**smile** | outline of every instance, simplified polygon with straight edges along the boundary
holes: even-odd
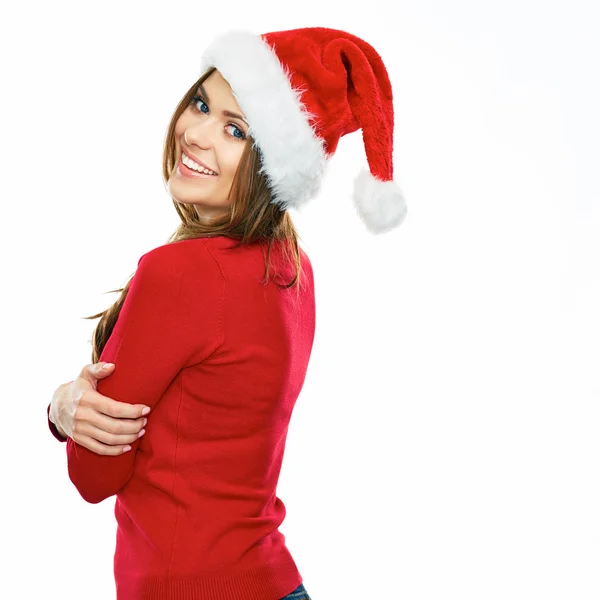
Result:
[[[192,178],[213,178],[218,176],[215,174],[209,174],[202,171],[198,171],[187,166],[183,161],[184,160],[190,164],[197,164],[192,161],[186,157],[185,158],[183,153],[178,163],[178,173],[185,177]]]
[[[215,176],[218,174],[216,173],[204,165],[198,162],[193,159],[182,150],[181,161],[184,165],[193,170],[210,175]]]

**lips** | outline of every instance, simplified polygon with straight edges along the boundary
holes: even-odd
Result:
[[[178,171],[182,176],[190,178],[215,178],[217,175],[211,175],[199,172],[189,168],[185,164],[184,165],[180,157],[178,164]]]
[[[211,168],[207,165],[201,161],[187,150],[186,149],[182,149],[182,154],[186,154],[189,158],[202,167],[207,169],[217,174],[216,170]]]

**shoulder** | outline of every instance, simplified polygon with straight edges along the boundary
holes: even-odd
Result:
[[[168,243],[157,247],[143,254],[138,261],[138,270],[140,266],[145,271],[156,271],[182,275],[189,275],[200,270],[204,272],[213,270],[219,273],[218,264],[209,248],[205,238],[197,238]]]
[[[140,294],[147,295],[168,297],[175,301],[181,301],[185,298],[195,297],[200,290],[206,295],[220,297],[223,293],[223,286],[224,278],[219,264],[215,260],[207,246],[204,239],[194,239],[169,243],[155,248],[147,252],[140,257],[132,283]]]

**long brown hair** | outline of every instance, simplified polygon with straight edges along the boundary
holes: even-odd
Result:
[[[265,285],[269,280],[269,263],[273,241],[283,240],[282,249],[286,258],[295,264],[295,276],[289,284],[281,285],[274,283],[284,290],[296,285],[297,293],[302,273],[300,258],[299,236],[287,210],[281,210],[280,206],[271,202],[272,196],[265,175],[259,172],[262,162],[262,154],[249,135],[233,180],[229,196],[230,208],[229,213],[207,224],[200,221],[193,205],[172,200],[181,222],[166,243],[171,243],[189,239],[222,235],[239,240],[231,249],[258,242],[268,242],[265,260]],[[124,287],[109,292],[121,292],[120,297],[107,309],[95,315],[83,318],[92,319],[100,318],[92,336],[92,363],[98,362],[104,347],[113,330],[131,283],[134,273]],[[175,132],[176,122],[189,105],[198,88],[216,69],[212,67],[191,87],[179,103],[173,114],[167,131],[163,152],[162,175],[166,186],[178,158],[175,154],[176,149]]]

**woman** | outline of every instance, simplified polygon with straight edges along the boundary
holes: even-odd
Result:
[[[392,90],[382,60],[369,44],[346,32],[324,28],[306,28],[261,35],[235,31],[218,37],[202,56],[202,77],[191,87],[176,109],[167,133],[162,172],[182,223],[167,243],[144,254],[118,301],[100,316],[93,338],[92,363],[115,363],[104,375],[87,366],[76,380],[58,387],[47,410],[49,427],[58,440],[66,441],[69,477],[85,500],[94,504],[116,494],[115,513],[118,525],[114,566],[118,600],[174,598],[272,600],[309,598],[298,570],[278,529],[285,516],[285,505],[275,494],[291,415],[305,378],[315,332],[314,280],[310,260],[301,248],[287,208],[300,207],[317,194],[326,165],[341,136],[362,128],[370,168],[355,179],[354,206],[370,232],[380,233],[398,226],[407,214],[403,196],[392,178]],[[142,407],[150,408],[147,435],[137,435],[145,424]]]

